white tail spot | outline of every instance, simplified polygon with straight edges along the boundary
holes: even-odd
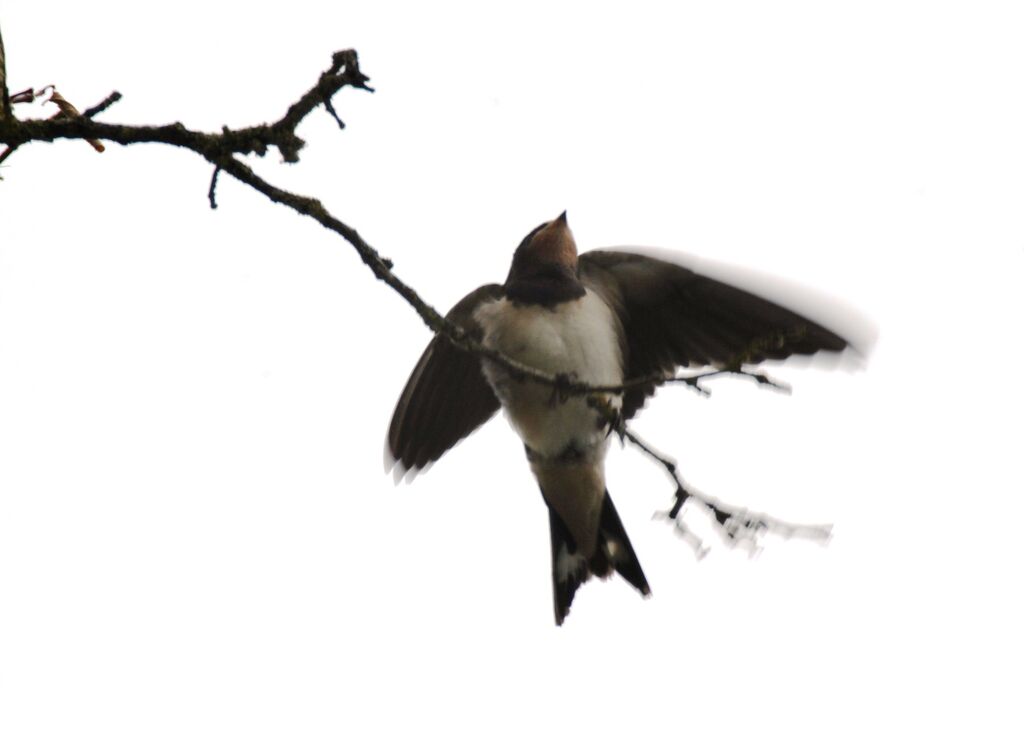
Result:
[[[558,553],[555,564],[555,571],[558,582],[566,582],[569,576],[578,577],[587,570],[587,561],[580,553],[570,554],[563,543]]]

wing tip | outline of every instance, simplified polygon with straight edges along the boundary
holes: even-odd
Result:
[[[389,436],[386,437],[383,444],[382,455],[382,463],[385,473],[390,473],[399,462],[393,451]]]
[[[418,476],[429,471],[433,463],[429,461],[419,465],[411,465],[406,461],[407,455],[404,454],[400,456],[396,454],[389,439],[385,439],[382,456],[383,465],[385,474],[391,474],[393,481],[396,486],[403,482],[410,483]]]

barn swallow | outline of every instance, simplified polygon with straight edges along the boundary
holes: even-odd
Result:
[[[446,316],[477,341],[535,369],[596,385],[618,384],[633,378],[673,375],[679,367],[724,366],[784,359],[792,355],[845,350],[849,341],[821,325],[767,299],[673,263],[637,253],[597,249],[580,255],[565,214],[536,227],[518,245],[505,283],[484,285],[460,300]],[[593,575],[605,578],[616,572],[646,597],[651,590],[605,484],[604,467],[610,432],[608,420],[581,397],[553,397],[552,386],[517,380],[502,366],[469,354],[438,334],[426,348],[400,396],[389,429],[387,446],[399,472],[423,469],[502,409],[521,439],[549,513],[555,622],[562,625],[578,588]],[[635,415],[657,386],[651,381],[606,398],[622,424]]]

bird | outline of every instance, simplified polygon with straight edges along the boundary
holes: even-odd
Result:
[[[472,340],[536,370],[592,385],[632,384],[620,392],[602,395],[603,408],[594,408],[585,397],[556,397],[552,386],[515,377],[502,365],[462,349],[440,333],[425,348],[399,398],[388,429],[386,449],[389,464],[401,474],[423,470],[502,409],[524,445],[525,453],[549,514],[555,624],[562,626],[579,587],[591,577],[607,578],[616,572],[646,598],[651,588],[609,493],[603,465],[614,428],[607,409],[621,425],[636,415],[662,379],[673,376],[681,367],[729,367],[824,351],[839,352],[851,346],[850,341],[815,321],[768,299],[656,256],[625,250],[592,250],[580,255],[565,213],[534,228],[517,246],[504,284],[484,284],[461,299],[446,316]]]

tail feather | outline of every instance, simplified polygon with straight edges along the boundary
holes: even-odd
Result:
[[[589,559],[578,553],[575,542],[561,518],[549,508],[552,554],[552,578],[556,625],[562,625],[578,589],[592,574],[605,579],[614,570],[645,596],[651,593],[648,583],[610,496],[605,492],[602,508],[597,549]]]
[[[562,625],[579,586],[589,578],[590,574],[588,563],[577,552],[575,543],[563,521],[553,510],[549,509],[552,555],[552,579],[556,625]]]
[[[599,551],[622,577],[645,596],[650,595],[651,591],[640,564],[611,498],[606,492],[602,509],[600,530]]]

